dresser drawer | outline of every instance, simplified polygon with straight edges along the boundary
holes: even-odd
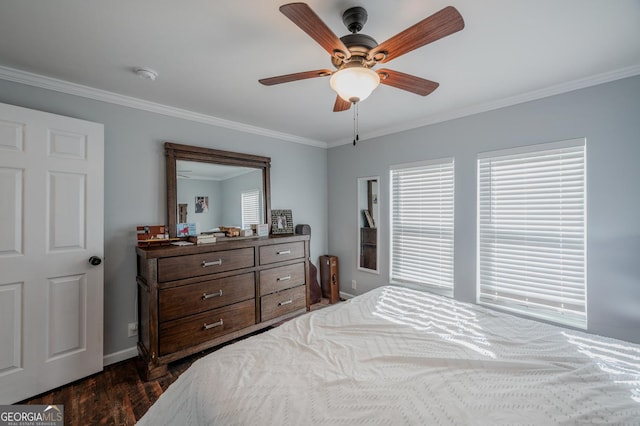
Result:
[[[160,324],[159,337],[159,349],[160,355],[164,355],[188,348],[255,324],[255,300],[247,300],[236,304],[216,309],[180,319]]]
[[[280,316],[306,307],[306,287],[304,285],[261,297],[261,320],[266,321]]]
[[[260,271],[260,295],[265,295],[290,288],[305,284],[305,274],[304,263],[299,263],[290,265],[264,270]]]
[[[158,259],[158,281],[163,282],[233,270],[254,266],[254,247],[240,249],[219,251],[200,254],[162,258]]]
[[[159,321],[163,322],[243,301],[255,298],[255,285],[254,272],[218,279],[209,280],[194,284],[166,289],[160,289],[159,294]]]
[[[302,258],[304,257],[304,242],[294,242],[290,243],[286,243],[259,247],[259,255],[261,265],[274,263],[293,259]]]

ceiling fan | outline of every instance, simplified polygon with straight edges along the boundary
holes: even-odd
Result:
[[[352,105],[367,98],[380,83],[424,96],[433,92],[439,85],[438,83],[408,74],[384,68],[373,70],[376,65],[387,62],[411,51],[461,30],[464,28],[464,20],[458,11],[452,6],[448,6],[379,44],[370,36],[360,33],[369,16],[363,7],[352,7],[343,12],[342,20],[351,33],[339,39],[306,3],[289,3],[278,8],[283,14],[324,48],[331,56],[331,61],[336,70],[324,69],[301,72],[262,79],[258,82],[268,86],[311,78],[331,76],[330,85],[338,94],[334,106],[333,112],[349,110]]]

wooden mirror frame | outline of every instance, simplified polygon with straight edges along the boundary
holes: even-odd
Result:
[[[270,203],[270,157],[266,157],[194,146],[165,142],[167,210],[168,218],[169,236],[173,238],[177,236],[177,174],[176,161],[181,160],[262,169],[262,175],[264,202],[264,223],[269,223],[271,214]]]

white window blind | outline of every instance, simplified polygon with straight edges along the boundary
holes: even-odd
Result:
[[[586,307],[585,246],[586,215],[585,208],[585,140],[581,139],[531,147],[524,152],[502,151],[478,156],[478,303],[497,306],[519,313],[585,329],[587,324]]]
[[[253,191],[243,192],[241,196],[242,224],[243,229],[249,228],[252,225],[261,223],[260,216],[261,218],[260,195],[260,190],[255,190]]]
[[[444,295],[453,296],[454,200],[454,160],[450,159],[407,165],[393,166],[391,172],[391,197],[392,203],[391,216],[391,281],[395,282],[433,288]]]

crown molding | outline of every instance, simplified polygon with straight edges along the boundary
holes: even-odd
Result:
[[[359,136],[359,142],[401,132],[480,113],[494,110],[573,91],[621,79],[640,75],[640,64],[571,81],[518,95],[484,103],[431,115],[421,119],[404,123]],[[331,148],[352,143],[352,139],[342,139],[327,143],[327,148]]]
[[[325,142],[276,131],[169,106],[90,87],[7,67],[0,66],[0,79],[114,104],[201,123],[300,144],[323,148],[330,148],[352,143],[352,139],[342,139],[331,142]],[[640,64],[583,78],[514,96],[493,101],[431,115],[421,119],[404,123],[361,135],[359,141],[363,141],[476,114],[519,104],[569,92],[633,76],[640,75]]]
[[[91,99],[150,112],[239,131],[291,142],[323,148],[328,148],[325,142],[302,137],[220,118],[183,109],[173,107],[136,98],[107,91],[73,83],[66,81],[7,67],[0,66],[0,79]]]

